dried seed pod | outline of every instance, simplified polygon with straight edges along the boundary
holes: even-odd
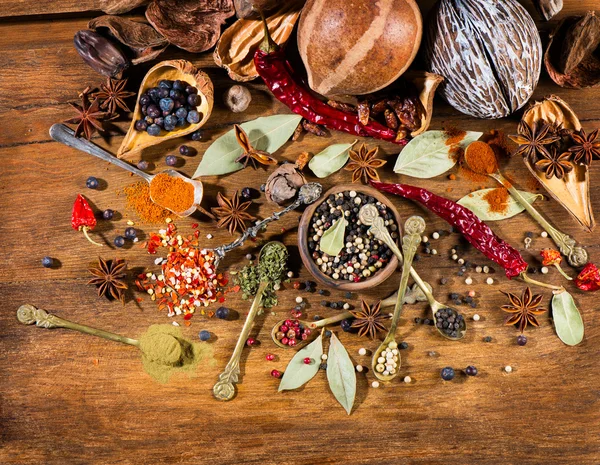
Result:
[[[353,105],[335,100],[329,100],[328,99],[327,104],[333,108],[344,111],[351,112],[353,113],[357,111],[356,107]]]
[[[481,118],[500,118],[508,115],[520,108],[529,100],[538,82],[541,66],[541,41],[535,24],[528,12],[515,0],[440,0],[429,21],[426,51],[426,57],[430,70],[443,76],[446,80],[440,89],[443,97],[456,109],[466,114]]]
[[[306,120],[302,120],[302,125],[303,129],[310,133],[311,133],[320,137],[326,136],[328,134],[327,133],[323,127],[323,126],[310,122]]]
[[[385,111],[388,105],[387,106],[387,101],[386,99],[382,99],[372,104],[371,109],[372,114],[376,115],[381,113]]]
[[[581,63],[581,61],[593,53],[600,44],[600,19],[591,11],[582,17],[566,30],[564,38],[562,42],[562,49],[557,63],[559,71],[566,74],[571,73],[572,70]]]
[[[548,21],[562,10],[563,6],[563,0],[533,0],[535,6],[542,18]]]
[[[399,124],[398,120],[394,113],[394,112],[389,109],[385,109],[384,114],[386,124],[389,128],[396,129],[398,128]]]
[[[366,101],[359,101],[357,108],[358,110],[358,114],[359,122],[364,125],[368,125],[370,118],[370,110],[369,103]]]
[[[95,71],[103,75],[119,79],[122,77],[124,70],[128,68],[130,63],[121,50],[108,39],[93,31],[89,30],[81,30],[76,33],[74,37],[74,42],[75,48],[86,64],[87,64]]]
[[[237,113],[245,111],[248,107],[252,99],[251,93],[246,87],[239,85],[234,85],[228,89],[224,95],[224,103],[232,112]]]

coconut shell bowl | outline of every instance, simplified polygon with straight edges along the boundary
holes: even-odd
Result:
[[[336,289],[347,291],[357,291],[372,288],[382,283],[392,275],[398,266],[398,260],[391,251],[387,263],[385,263],[368,277],[361,276],[360,281],[349,280],[340,275],[339,279],[334,279],[331,274],[326,274],[313,256],[313,251],[309,247],[309,236],[314,234],[311,227],[313,216],[321,204],[327,201],[329,196],[348,191],[356,191],[358,197],[362,194],[372,197],[386,206],[388,212],[392,214],[397,228],[395,232],[399,236],[395,238],[396,242],[401,233],[400,228],[401,220],[398,212],[392,204],[382,193],[371,187],[355,184],[342,184],[332,188],[325,193],[320,202],[310,205],[305,211],[300,220],[298,234],[298,245],[301,258],[304,265],[317,282],[323,285]],[[356,227],[350,220],[344,235],[344,247],[341,253],[345,251],[346,237],[349,233],[348,229]],[[376,240],[365,232],[358,237]],[[363,204],[356,204],[359,208]],[[327,258],[333,260],[334,256]]]

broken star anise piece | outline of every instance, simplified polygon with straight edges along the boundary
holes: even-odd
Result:
[[[582,128],[579,132],[572,132],[570,136],[575,144],[567,150],[573,155],[573,161],[576,163],[581,163],[589,166],[591,163],[593,158],[600,159],[600,146],[599,131],[598,129],[587,135]]]
[[[517,325],[522,333],[528,324],[539,327],[536,316],[546,313],[547,309],[538,307],[544,297],[540,294],[534,296],[528,286],[523,292],[521,297],[511,293],[503,292],[509,299],[510,304],[501,306],[502,310],[511,314],[505,319],[505,325]]]
[[[363,144],[358,151],[350,150],[349,155],[351,161],[343,168],[347,171],[352,171],[352,183],[359,182],[363,177],[365,182],[367,183],[371,180],[379,181],[380,179],[376,170],[387,163],[387,161],[376,158],[379,147],[376,147],[369,150],[365,144]]]
[[[122,259],[105,260],[99,257],[98,264],[94,267],[87,270],[94,276],[87,284],[96,286],[99,297],[104,296],[110,300],[117,300],[124,303],[125,296],[124,292],[128,287],[124,280],[126,276],[126,261]]]
[[[241,203],[239,197],[237,190],[231,200],[226,198],[219,192],[217,196],[219,207],[214,207],[210,210],[215,214],[218,219],[217,228],[228,227],[229,233],[233,235],[236,230],[240,230],[242,233],[247,229],[246,225],[246,221],[251,221],[256,219],[255,217],[246,212],[252,202],[248,201]]]
[[[376,334],[380,331],[382,332],[386,331],[383,321],[390,318],[389,314],[381,314],[381,300],[371,307],[363,300],[361,302],[361,310],[351,311],[350,312],[355,318],[351,325],[354,328],[360,328],[358,333],[361,337],[368,334],[371,339],[375,338]]]
[[[518,134],[509,136],[510,139],[519,145],[515,155],[521,155],[525,158],[533,165],[541,155],[549,159],[550,155],[547,146],[562,139],[556,132],[552,130],[552,126],[540,121],[536,123],[531,127],[522,120],[518,126]]]
[[[81,106],[74,103],[68,103],[74,108],[78,114],[78,116],[65,121],[65,123],[72,124],[77,124],[75,131],[75,136],[78,137],[83,133],[86,139],[90,140],[93,134],[96,130],[103,131],[102,122],[111,119],[112,116],[110,112],[101,111],[100,106],[100,99],[96,98],[94,100],[91,104],[88,96],[89,88],[86,88],[80,95],[82,103]]]
[[[247,134],[240,125],[234,124],[236,139],[243,151],[242,155],[236,159],[236,162],[244,164],[244,168],[248,165],[249,161],[254,168],[257,169],[257,163],[264,165],[276,165],[277,161],[270,156],[268,152],[257,150],[253,148]]]
[[[100,85],[100,91],[93,94],[93,98],[98,98],[102,102],[100,108],[108,110],[111,113],[116,113],[118,108],[119,108],[127,112],[131,111],[124,100],[134,95],[136,93],[125,90],[127,79],[120,80],[116,80],[109,77],[106,83]]]
[[[548,180],[554,177],[561,179],[565,176],[565,174],[573,170],[573,164],[570,159],[572,155],[570,152],[567,152],[560,154],[555,147],[552,147],[547,155],[543,153],[543,158],[541,158],[535,163],[535,167],[537,170],[545,172],[545,176]]]

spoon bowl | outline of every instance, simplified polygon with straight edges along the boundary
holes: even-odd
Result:
[[[277,338],[277,334],[280,328],[288,319],[281,320],[274,325],[271,332],[272,339],[276,346],[284,349],[292,347],[298,348],[301,347],[312,340],[317,331],[314,330],[345,319],[353,315],[349,312],[345,312],[338,315],[328,318],[315,321],[299,320],[299,325],[311,331],[307,338],[299,340],[294,346],[284,344]]]

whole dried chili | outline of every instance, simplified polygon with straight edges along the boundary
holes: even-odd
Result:
[[[91,239],[88,234],[88,231],[92,230],[96,225],[96,219],[94,213],[86,199],[79,193],[73,205],[71,223],[73,230],[82,231],[87,239],[93,244],[99,246],[103,245],[96,242]]]
[[[402,145],[406,144],[405,133],[399,134],[394,130],[374,121],[369,121],[365,124],[361,123],[358,115],[353,113],[334,108],[315,97],[307,87],[296,79],[294,72],[286,58],[283,50],[271,39],[266,22],[264,22],[265,28],[265,38],[255,53],[254,58],[255,67],[259,75],[276,98],[289,107],[293,112],[302,116],[311,123],[322,125],[329,129],[337,130],[364,137],[372,137],[393,142]]]

